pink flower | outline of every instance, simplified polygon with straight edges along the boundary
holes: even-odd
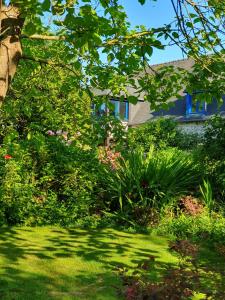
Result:
[[[47,133],[49,136],[54,136],[55,134],[52,130],[48,130]]]

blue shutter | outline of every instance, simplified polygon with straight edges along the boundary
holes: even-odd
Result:
[[[187,93],[186,96],[186,115],[189,116],[192,112],[192,95],[191,95]]]
[[[206,114],[206,103],[198,100],[194,104],[193,100],[193,96],[187,93],[186,96],[186,116],[195,115],[202,115]]]
[[[121,116],[119,115],[120,109],[120,102],[119,101],[115,101],[114,104],[115,107],[114,112],[116,117],[118,118]]]
[[[125,120],[128,121],[129,119],[129,102],[125,102],[125,106],[126,104],[125,109]]]

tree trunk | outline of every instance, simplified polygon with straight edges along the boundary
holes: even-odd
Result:
[[[5,97],[11,81],[16,71],[17,66],[20,59],[22,55],[22,50],[20,41],[19,37],[24,21],[20,16],[19,9],[15,7],[11,6],[5,7],[0,5],[0,105],[1,105]]]

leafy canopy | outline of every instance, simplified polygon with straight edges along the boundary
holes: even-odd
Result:
[[[14,0],[10,3],[18,7],[25,22],[21,38],[42,39],[48,41],[50,49],[55,40],[60,40],[63,45],[63,58],[57,62],[71,69],[77,81],[79,88],[88,90],[89,94],[93,94],[94,89],[107,91],[109,95],[126,97],[129,101],[135,103],[140,95],[144,93],[144,98],[154,106],[164,103],[172,96],[179,97],[180,91],[185,89],[189,90],[198,89],[204,90],[206,99],[210,100],[214,94],[218,99],[224,92],[224,28],[224,6],[221,1],[213,0],[209,1],[199,0],[194,2],[189,0],[169,0],[174,10],[174,21],[159,28],[147,28],[141,25],[133,28],[123,7],[120,0],[46,0],[42,1],[36,0]],[[178,45],[185,55],[193,59],[196,64],[192,71],[177,69],[172,67],[154,70],[151,67],[151,57],[154,50],[159,49],[164,50],[172,44]],[[50,54],[47,60],[55,63],[55,56]],[[137,0],[141,5],[145,5],[148,0]],[[138,92],[134,95],[128,86],[133,88]],[[26,46],[23,53],[27,54]]]

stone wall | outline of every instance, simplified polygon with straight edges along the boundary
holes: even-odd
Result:
[[[204,126],[204,122],[192,122],[190,123],[182,123],[177,126],[182,130],[180,131],[182,131],[189,134],[195,133],[198,134],[203,135],[205,130]]]

